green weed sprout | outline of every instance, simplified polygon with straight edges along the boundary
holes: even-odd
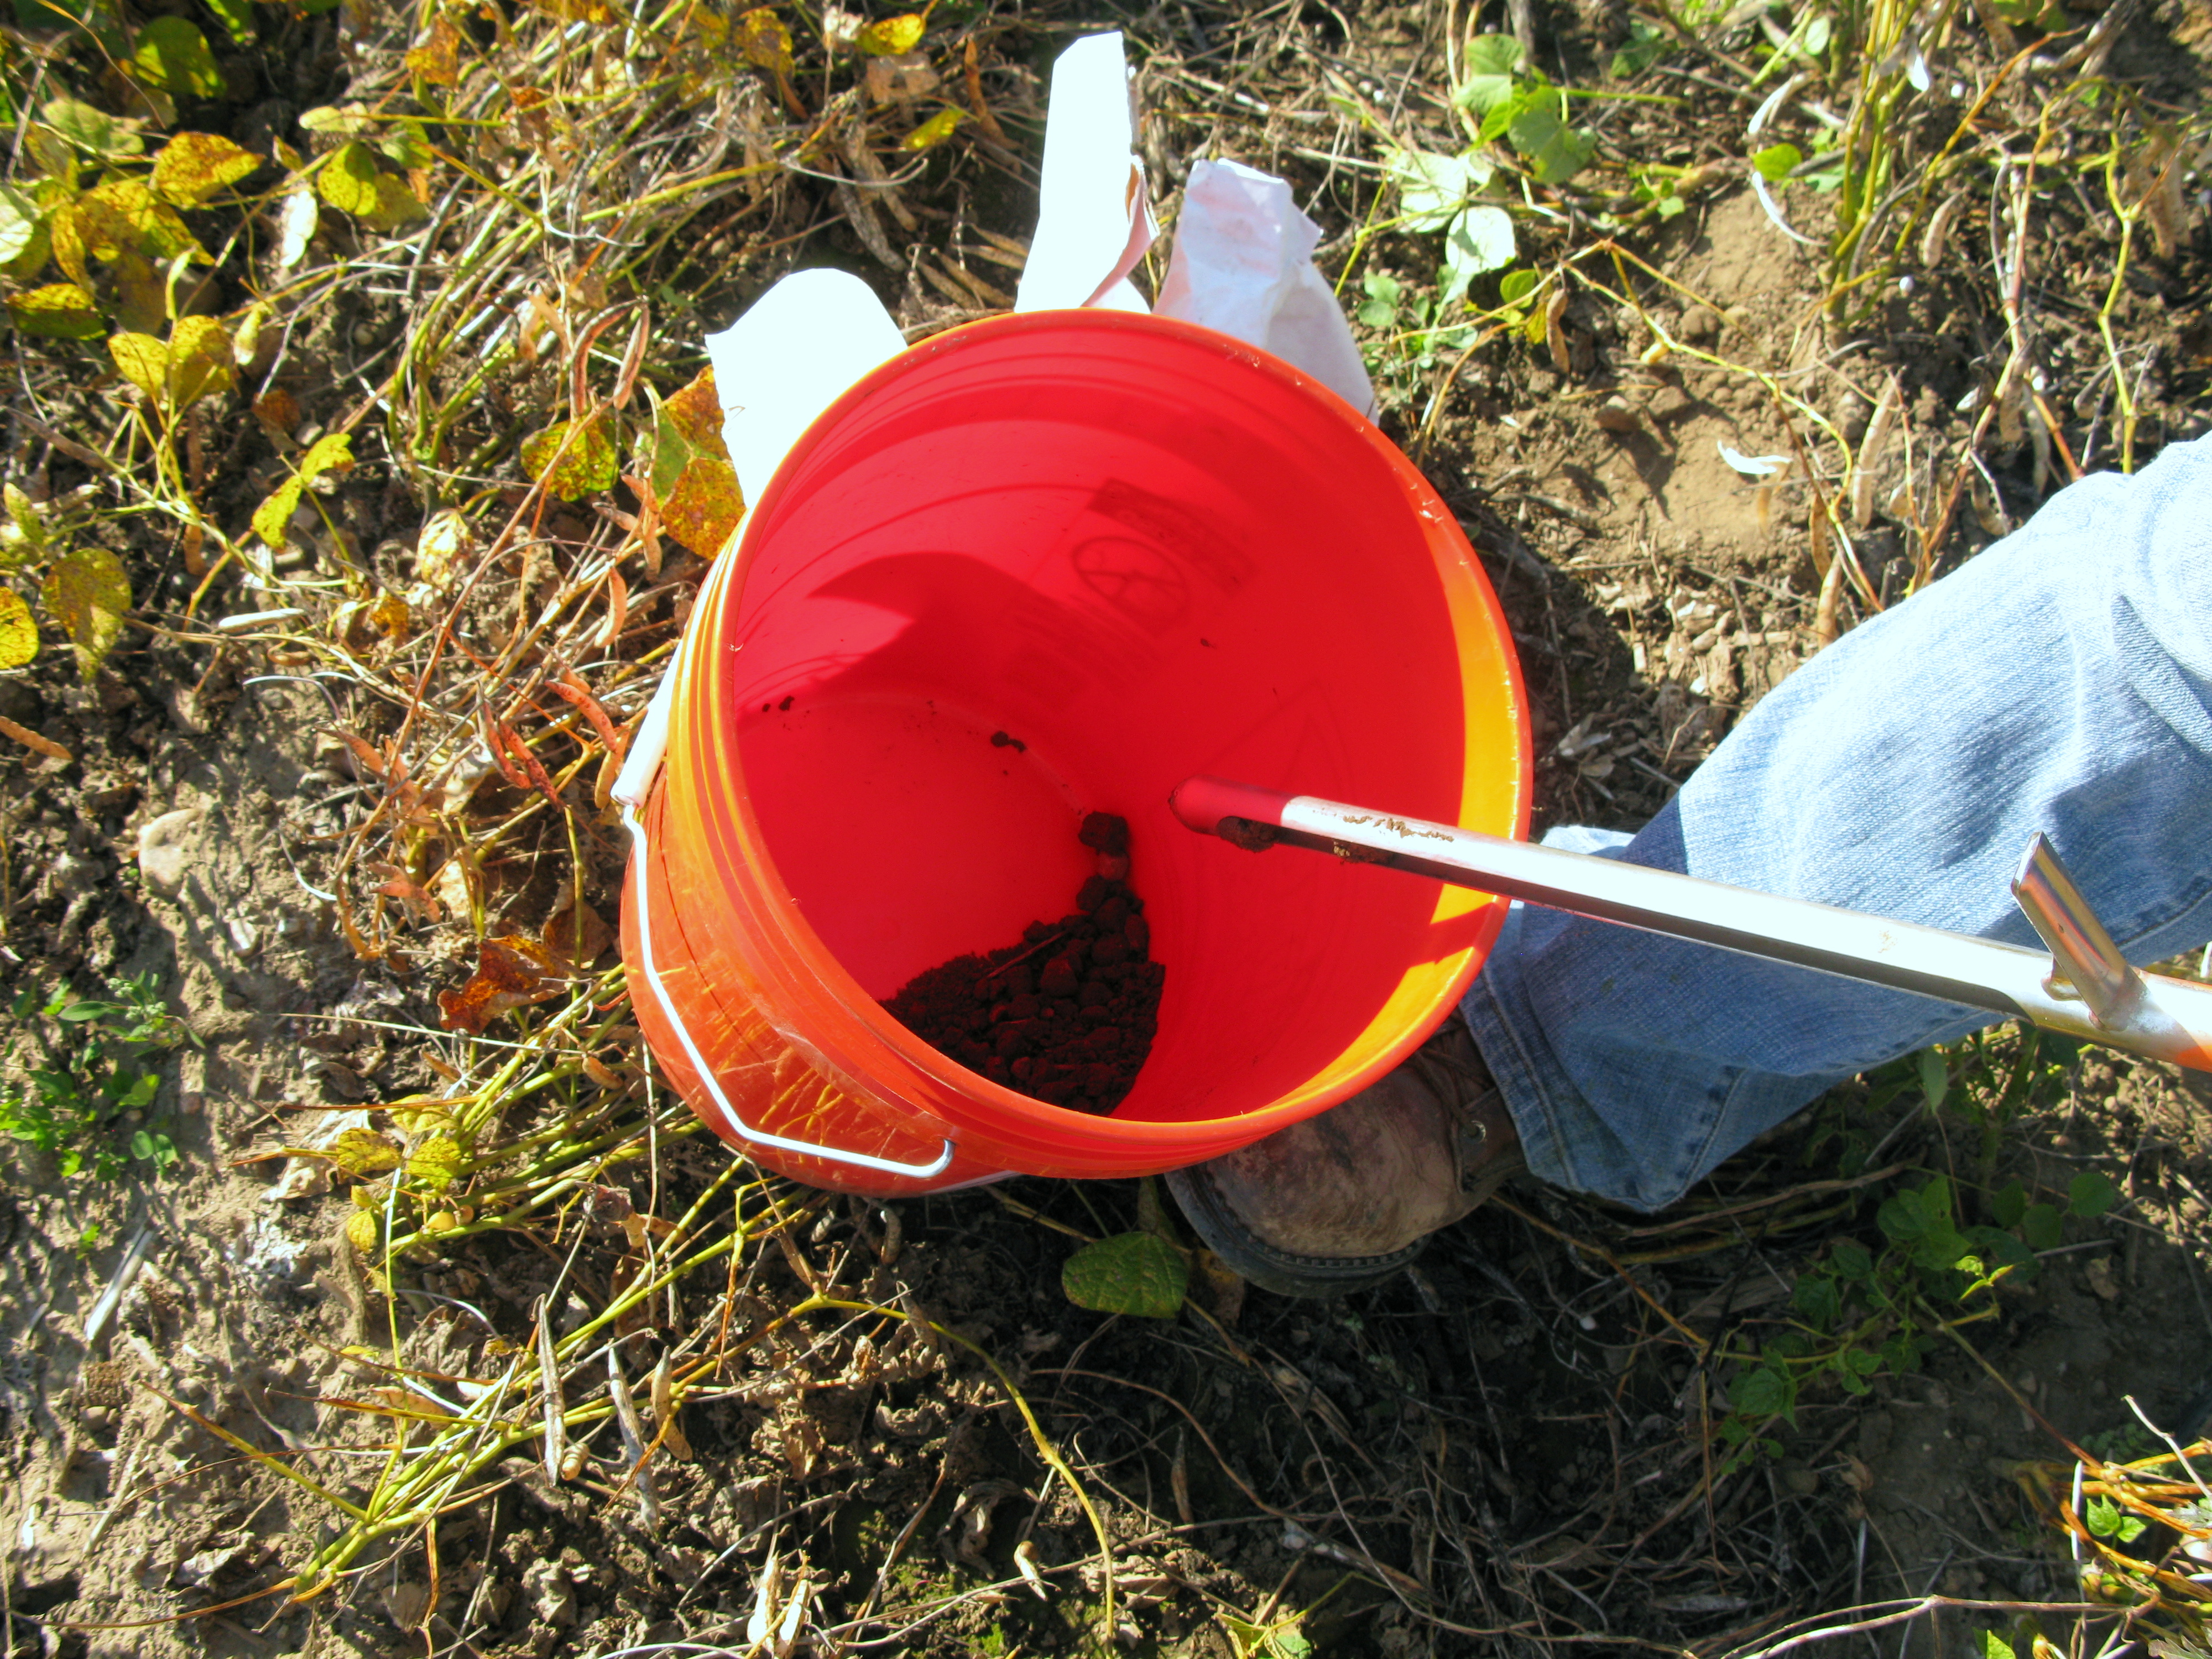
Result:
[[[53,1156],[64,1178],[90,1172],[97,1180],[112,1180],[136,1161],[162,1172],[176,1164],[180,1156],[168,1134],[149,1124],[137,1125],[125,1139],[116,1136],[117,1121],[127,1113],[142,1113],[153,1103],[159,1089],[158,1056],[198,1037],[183,1020],[161,1005],[156,977],[148,973],[112,981],[112,1000],[77,996],[64,982],[41,1004],[33,989],[20,994],[9,1011],[37,1047],[43,1063],[27,1067],[27,1086],[0,1086],[0,1133]]]

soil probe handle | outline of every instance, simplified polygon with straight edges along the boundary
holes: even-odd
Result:
[[[2031,844],[2012,889],[2054,956],[1985,939],[1334,802],[1199,775],[1172,792],[1170,806],[1186,826],[1256,852],[1279,842],[1407,871],[1483,891],[2014,1017],[2056,1032],[2212,1072],[2212,987],[2138,971],[2125,963],[2040,835]]]

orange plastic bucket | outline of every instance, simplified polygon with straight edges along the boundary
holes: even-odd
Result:
[[[624,902],[623,948],[647,1039],[702,1120],[757,1162],[815,1185],[881,1194],[942,1189],[1011,1171],[1079,1178],[1152,1173],[1217,1156],[1337,1103],[1396,1065],[1462,997],[1503,921],[1504,902],[1389,872],[1241,851],[1180,827],[1167,801],[1184,777],[1206,772],[1512,836],[1525,833],[1531,765],[1525,705],[1507,627],[1468,542],[1415,467],[1338,398],[1278,360],[1214,331],[1151,317],[1086,309],[1000,317],[931,338],[881,366],[824,411],[794,447],[704,584],[677,662],[665,765],[641,813]],[[906,1032],[878,1005],[923,968],[1014,940],[1026,923],[1063,915],[1092,864],[1074,830],[1094,809],[1129,819],[1134,874],[1166,979],[1155,1045],[1131,1094],[1107,1117],[1053,1107],[997,1085]]]

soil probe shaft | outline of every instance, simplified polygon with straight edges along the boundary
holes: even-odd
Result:
[[[2212,987],[2139,971],[2126,963],[2039,834],[2030,845],[2011,888],[2052,955],[1974,937],[1326,800],[1203,776],[1188,779],[1171,793],[1170,807],[1184,825],[1254,851],[1285,843],[1589,916],[2028,1020],[2045,1030],[2212,1072]]]

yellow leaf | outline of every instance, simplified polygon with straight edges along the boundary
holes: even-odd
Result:
[[[618,471],[618,459],[603,419],[583,422],[561,422],[524,440],[520,458],[527,474],[553,494],[571,501],[612,487]]]
[[[468,1152],[454,1137],[440,1133],[425,1139],[406,1160],[406,1173],[424,1182],[434,1190],[443,1190],[465,1168],[468,1161]]]
[[[304,483],[329,472],[348,471],[355,465],[350,451],[350,434],[342,432],[328,434],[318,439],[301,458],[297,474]]]
[[[288,544],[289,520],[299,505],[304,486],[325,472],[349,469],[352,465],[349,434],[336,432],[317,440],[302,458],[298,470],[264,500],[252,516],[251,528],[272,550]]]
[[[356,1250],[364,1255],[373,1253],[378,1245],[380,1232],[379,1217],[373,1210],[357,1209],[349,1216],[344,1226],[345,1237]]]
[[[762,7],[747,11],[738,17],[737,34],[739,49],[749,63],[781,77],[788,75],[793,66],[792,37],[785,25],[770,8]]]
[[[118,330],[160,336],[166,333],[168,321],[168,283],[163,270],[133,247],[120,249],[110,271],[114,297],[112,310],[114,324]]]
[[[899,57],[914,50],[924,33],[927,21],[922,15],[909,14],[872,22],[859,32],[857,44],[865,54],[878,57]]]
[[[42,592],[47,610],[62,623],[75,645],[82,679],[89,684],[120,635],[131,598],[128,580],[118,558],[105,548],[82,548],[62,556],[49,567]]]
[[[965,112],[957,106],[951,106],[942,111],[918,127],[902,141],[902,147],[908,152],[921,152],[933,148],[951,137],[963,118]]]
[[[204,252],[175,210],[156,198],[146,180],[137,178],[118,178],[88,191],[76,203],[74,216],[85,247],[95,257],[112,260],[123,247],[133,247],[150,258],[166,260],[186,250]]]
[[[24,600],[10,589],[0,588],[0,671],[21,667],[34,659],[39,648],[38,630],[31,612]]]
[[[358,1176],[370,1176],[382,1174],[399,1167],[403,1158],[402,1148],[389,1138],[364,1127],[343,1130],[331,1151],[331,1158],[341,1168]]]
[[[228,333],[218,319],[203,315],[191,315],[179,319],[170,332],[169,364],[173,408],[180,412],[211,392],[229,390],[234,382],[232,345]]]
[[[404,180],[380,168],[375,149],[366,143],[349,143],[333,153],[316,176],[317,190],[325,203],[349,214],[372,229],[391,229],[427,216],[427,210],[409,192]]]
[[[50,338],[87,339],[95,337],[104,331],[98,308],[90,294],[74,283],[51,284],[9,297],[7,303],[17,328],[26,333]]]
[[[108,349],[118,371],[149,400],[158,404],[163,400],[167,389],[169,359],[168,348],[161,341],[143,333],[119,332],[109,337]]]
[[[47,533],[37,504],[17,485],[11,482],[0,484],[0,504],[4,504],[8,522],[0,526],[0,567],[15,568],[45,556],[50,547]]]
[[[356,142],[343,145],[331,155],[316,176],[317,191],[326,204],[361,218],[376,213],[380,201],[376,182],[379,174],[374,151],[369,145]]]
[[[745,506],[740,485],[731,464],[717,456],[702,454],[692,459],[679,476],[675,489],[659,504],[661,531],[702,557],[712,559],[720,552],[742,520]]]
[[[262,159],[220,135],[188,131],[175,135],[156,157],[151,182],[155,193],[179,207],[197,207],[220,190],[248,176],[260,166]]]
[[[431,84],[449,87],[459,83],[459,57],[462,37],[456,27],[442,13],[436,17],[419,42],[404,54],[404,64],[410,73]]]

